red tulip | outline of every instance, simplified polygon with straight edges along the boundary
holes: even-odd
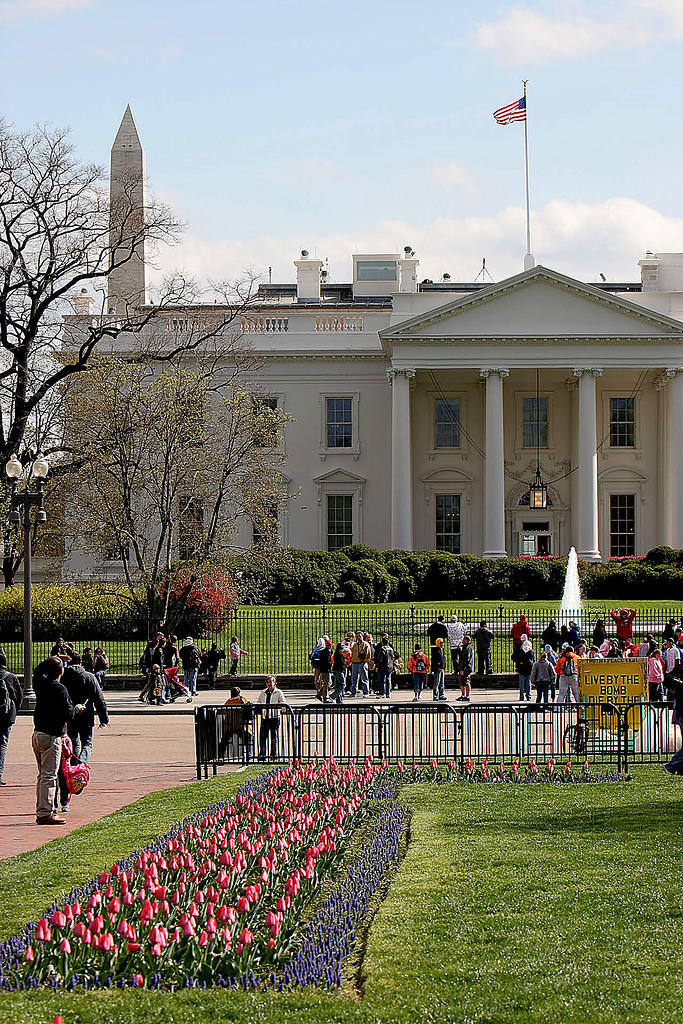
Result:
[[[201,947],[205,947],[209,941],[209,937],[206,931],[202,930],[200,934],[198,939],[198,943]]]
[[[67,923],[67,919],[65,914],[61,911],[57,911],[52,914],[50,919],[50,923],[54,926],[62,928],[66,927]]]
[[[143,985],[144,981],[142,974],[135,974],[131,976],[131,981],[134,987],[140,987]]]
[[[247,898],[243,896],[238,899],[236,906],[238,913],[247,913],[250,909],[250,903]]]
[[[59,947],[59,952],[66,954],[71,954],[71,947],[68,940],[65,936],[61,941]]]
[[[33,950],[30,945],[26,950],[24,956],[24,962],[32,962],[35,960],[35,956]]]
[[[114,897],[109,901],[108,908],[109,916],[113,916],[119,912],[121,907],[121,903],[119,897]]]
[[[135,952],[141,949],[141,944],[137,942],[128,942],[126,947],[128,952]]]
[[[246,946],[250,945],[253,941],[253,936],[252,932],[245,928],[242,931],[239,936],[239,942],[242,946]]]

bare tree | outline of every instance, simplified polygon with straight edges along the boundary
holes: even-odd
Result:
[[[266,405],[247,385],[253,358],[240,339],[234,338],[209,353],[206,346],[190,360],[160,365],[112,357],[97,359],[69,395],[69,441],[83,459],[82,469],[73,481],[71,495],[75,533],[99,559],[116,559],[120,564],[129,598],[141,614],[147,612],[149,629],[169,624],[169,593],[179,568],[200,567],[210,561],[223,561],[234,543],[236,520],[248,515],[264,538],[272,535],[273,524],[287,494],[278,471],[282,414]]]
[[[119,182],[113,206],[103,169],[77,160],[67,131],[39,127],[29,132],[17,132],[0,120],[0,467],[15,452],[23,463],[32,461],[39,449],[52,458],[60,475],[81,464],[63,443],[62,403],[70,382],[85,372],[99,350],[120,347],[134,358],[169,362],[231,329],[253,294],[249,280],[237,289],[224,288],[222,311],[210,317],[196,315],[199,294],[195,283],[176,273],[161,283],[153,305],[125,303],[112,314],[108,308],[107,281],[110,275],[159,245],[175,241],[181,225],[165,206],[150,200],[140,215],[140,181]],[[22,558],[21,544],[11,535],[4,536],[3,573],[6,585],[12,581]],[[95,292],[95,309],[76,298],[84,288]],[[184,309],[175,319],[185,326],[169,330],[168,311]],[[0,498],[6,504],[9,493],[3,481]],[[145,347],[131,340],[145,334]]]

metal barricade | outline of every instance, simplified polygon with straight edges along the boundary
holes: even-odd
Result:
[[[670,760],[683,743],[683,727],[674,722],[674,705],[664,702],[658,703],[634,702],[623,708],[623,729],[624,761],[626,769],[629,763],[660,763]]]
[[[541,704],[530,703],[520,708],[520,757],[525,760],[546,761],[551,759],[584,760],[621,765],[622,750],[621,737],[621,714],[619,708],[612,703],[590,704],[565,703]]]
[[[436,759],[443,762],[456,758],[457,745],[460,728],[460,710],[448,704],[440,702],[428,703],[409,702],[389,705],[382,709],[384,725],[384,759],[394,762],[399,761],[420,763]]]
[[[458,759],[462,771],[467,757],[477,761],[485,760],[510,761],[521,756],[520,711],[518,707],[508,704],[468,705],[461,709],[461,725],[458,749]]]
[[[205,705],[195,709],[195,735],[197,778],[208,777],[208,770],[211,765],[214,776],[220,764],[247,764],[253,761],[287,762],[297,757],[296,713],[289,708],[277,709],[277,713],[266,713],[270,709],[247,703],[243,705]]]
[[[341,761],[357,759],[362,760],[370,755],[374,758],[381,759],[385,756],[383,716],[378,708],[368,702],[361,706],[348,704],[310,704],[296,710],[296,738],[297,756],[306,761],[316,755],[325,758],[332,756]]]

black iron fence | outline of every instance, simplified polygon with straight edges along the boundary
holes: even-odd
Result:
[[[334,757],[341,761],[371,757],[392,762],[425,763],[435,758],[440,762],[455,761],[463,772],[468,758],[479,764],[485,759],[491,764],[534,761],[545,764],[552,759],[613,766],[618,770],[627,770],[630,764],[668,761],[680,746],[682,729],[675,723],[671,704],[636,703],[621,707],[613,704],[478,704],[456,707],[444,703],[430,704],[397,703],[376,705],[366,703],[336,706],[315,704],[284,710],[278,719],[264,718],[264,709],[255,705],[203,706],[195,711],[197,778],[223,764],[248,763],[255,760],[285,762],[295,758]]]
[[[273,673],[280,674],[302,674],[311,672],[309,655],[319,637],[327,635],[336,641],[357,630],[368,631],[376,640],[385,632],[406,664],[415,644],[428,645],[428,626],[441,614],[448,619],[456,612],[471,636],[483,620],[493,632],[491,659],[493,672],[512,672],[510,632],[523,610],[527,618],[536,655],[541,649],[541,633],[553,618],[558,626],[575,622],[582,637],[590,641],[598,618],[604,620],[608,636],[616,636],[616,630],[610,616],[611,605],[602,607],[594,603],[585,608],[560,612],[554,604],[514,607],[504,604],[482,606],[460,605],[445,602],[428,607],[403,605],[274,607],[239,606],[222,625],[193,639],[205,650],[214,642],[227,654],[221,669],[229,668],[228,652],[231,636],[236,636],[247,654],[239,660],[239,675]],[[98,625],[83,620],[77,631],[62,632],[57,622],[53,640],[40,640],[33,644],[34,665],[50,654],[54,642],[61,635],[81,652],[86,646],[103,648],[109,657],[111,674],[136,674],[146,641],[144,636],[129,636],[114,640],[101,638]],[[635,636],[641,637],[650,632],[660,641],[666,624],[672,619],[681,624],[683,610],[681,606],[638,608],[633,627]],[[0,643],[7,653],[9,670],[21,673],[23,660],[21,634],[0,625]]]

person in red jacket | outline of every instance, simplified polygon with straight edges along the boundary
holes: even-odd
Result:
[[[619,646],[623,648],[627,641],[631,641],[633,634],[633,621],[636,615],[636,609],[631,609],[622,608],[611,610],[611,617],[615,624]]]
[[[513,651],[521,648],[522,644],[521,636],[525,636],[528,640],[531,636],[531,631],[525,615],[523,612],[519,619],[512,627],[510,631],[510,635],[513,639]]]

